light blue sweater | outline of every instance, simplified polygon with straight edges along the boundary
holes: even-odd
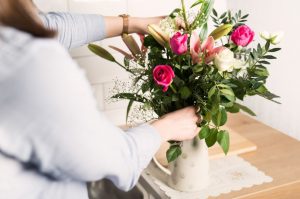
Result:
[[[38,39],[12,28],[0,26],[0,182],[0,199],[88,199],[86,182],[106,178],[111,180],[119,189],[127,190],[133,187],[137,181],[141,172],[147,165],[159,147],[161,140],[160,136],[154,128],[147,124],[131,129],[126,133],[116,127],[98,110],[89,84],[83,72],[71,58],[65,49],[55,39]],[[67,48],[78,46],[101,39],[105,36],[103,18],[95,15],[81,15],[62,13],[51,13],[41,17],[48,27],[59,30],[59,41]]]

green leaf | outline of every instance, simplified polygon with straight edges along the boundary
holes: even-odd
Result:
[[[217,136],[217,140],[219,144],[223,150],[226,155],[227,155],[227,154],[229,150],[230,142],[229,133],[227,131],[223,130],[219,132]]]
[[[238,106],[237,107],[235,103],[234,105],[230,107],[226,107],[226,111],[230,112],[231,113],[237,113],[241,110],[240,109]]]
[[[263,85],[262,85],[256,89],[257,92],[261,94],[263,94],[267,92],[268,91],[267,88]]]
[[[200,139],[204,139],[208,137],[209,135],[210,130],[208,126],[204,126],[202,127],[201,128],[201,129],[199,133],[199,137]]]
[[[192,8],[204,2],[204,0],[197,0],[196,2],[192,4],[190,8]]]
[[[206,22],[201,29],[201,31],[199,35],[202,42],[206,37],[207,39],[208,27],[207,23]]]
[[[191,96],[192,92],[191,91],[188,87],[184,86],[185,87],[182,87],[179,91],[180,94],[182,99],[187,99]]]
[[[215,93],[216,91],[216,86],[214,86],[209,90],[208,95],[209,100]]]
[[[259,43],[257,47],[257,51],[261,56],[262,52],[262,49],[260,44]]]
[[[169,16],[172,18],[175,18],[176,17],[176,13],[178,13],[182,10],[179,8],[177,8],[173,10]]]
[[[278,59],[274,56],[270,55],[266,55],[262,57],[265,59]]]
[[[179,100],[179,97],[175,94],[173,94],[172,97],[172,101],[175,102]]]
[[[215,125],[219,127],[219,126],[223,126],[227,121],[227,114],[225,108],[221,107],[218,112],[214,115],[212,116],[212,120]]]
[[[262,61],[257,62],[261,64],[265,64],[269,65],[271,63],[267,61],[262,60],[264,61]]]
[[[226,95],[235,96],[232,90],[230,89],[222,89],[220,90],[221,94]]]
[[[211,129],[208,137],[204,139],[206,140],[205,141],[208,147],[212,147],[217,141],[217,137],[218,131],[217,129]]]
[[[220,17],[220,19],[223,19],[227,14],[227,12],[224,12]]]
[[[270,47],[270,41],[267,41],[265,45],[265,50],[268,51]]]
[[[249,15],[250,14],[247,14],[245,15],[240,19],[246,19]]]
[[[193,71],[194,73],[198,73],[202,71],[203,71],[204,67],[201,65],[199,64],[193,67]]]
[[[178,145],[173,145],[168,149],[167,154],[167,159],[169,163],[177,159],[182,153],[181,147]]]
[[[126,124],[127,124],[130,110],[133,104],[134,100],[130,100],[127,107],[126,116]]]
[[[269,52],[276,52],[281,50],[281,48],[272,48],[274,49],[270,49]]]
[[[97,45],[93,44],[89,44],[88,46],[89,50],[93,52],[95,54],[107,60],[112,62],[116,62],[115,58],[106,50],[103,48]]]
[[[187,65],[180,67],[184,70],[186,70],[190,68],[192,66]]]
[[[216,10],[214,8],[212,11],[214,16],[218,17],[218,14]]]
[[[227,87],[223,89],[220,90],[222,96],[223,96],[231,102],[234,102],[236,100],[235,95],[232,89],[226,85]]]
[[[124,58],[124,66],[129,67],[130,63],[130,59],[129,59],[125,57]]]
[[[219,84],[216,86],[223,88],[229,88],[231,87],[225,84]]]
[[[255,74],[259,76],[268,77],[269,75],[269,73],[267,69],[265,68],[256,68],[254,72]]]
[[[238,103],[235,103],[235,105],[245,112],[251,115],[252,116],[256,116],[256,115],[252,110],[245,106]]]
[[[143,97],[139,95],[132,93],[120,93],[118,94],[117,94],[113,96],[112,97],[112,98],[119,99],[123,99],[134,100],[134,101],[143,103],[147,101],[148,100]]]

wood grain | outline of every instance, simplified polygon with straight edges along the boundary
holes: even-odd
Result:
[[[255,144],[239,134],[239,133],[235,131],[235,130],[225,126],[226,127],[222,127],[222,129],[227,130],[230,134],[230,147],[229,151],[227,155],[237,155],[249,152],[255,151],[257,148],[257,146]],[[214,159],[222,157],[226,156],[225,155],[223,151],[219,145],[217,144],[216,143],[213,147],[209,148],[209,153],[210,159]]]
[[[300,194],[300,188],[297,189],[298,183],[292,186],[284,186],[295,182],[299,182],[300,178],[300,142],[278,131],[243,114],[233,114],[229,116],[228,127],[241,134],[241,135],[257,145],[257,150],[254,152],[247,153],[240,155],[243,158],[262,171],[273,178],[272,182],[244,189],[219,196],[218,199],[226,199],[239,198],[252,194],[252,198],[258,199],[262,198],[272,198],[276,199],[281,197],[285,197],[284,195],[274,196],[278,191],[272,188],[283,187],[286,192],[291,192],[295,195]],[[287,199],[296,199],[300,197],[287,197]],[[255,195],[255,193],[264,193],[263,197],[260,197],[263,195]],[[268,191],[262,192],[265,190],[270,190]]]
[[[270,199],[268,198],[277,199],[300,199],[300,180],[299,182],[295,182],[272,188],[257,192],[257,193],[247,195],[235,198],[236,199],[259,199],[257,198],[264,199]]]

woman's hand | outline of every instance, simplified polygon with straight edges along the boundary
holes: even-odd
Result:
[[[129,20],[129,32],[131,33],[148,34],[148,25],[151,24],[156,24],[158,25],[160,21],[164,19],[167,16],[159,16],[155,17],[150,17],[146,18],[136,17],[130,17]]]
[[[199,118],[196,114],[196,111],[194,107],[189,107],[167,114],[159,119],[151,123],[152,126],[157,129],[157,130],[160,134],[163,140],[163,141],[167,141],[171,140],[178,141],[188,140],[193,138],[199,133],[200,129],[201,128],[198,128],[196,123],[199,122]]]
[[[151,24],[156,24],[158,25],[160,21],[167,17],[168,16],[157,16],[159,17],[141,18],[133,18],[135,17],[129,18],[129,32],[133,33],[148,34],[148,25]],[[185,25],[183,20],[179,18],[177,18],[175,19],[178,30],[179,29],[185,29]]]
[[[128,30],[129,34],[132,33],[144,34],[148,34],[148,25],[151,24],[159,24],[159,22],[167,16],[158,16],[156,17],[129,17],[128,25]],[[106,34],[106,38],[108,38],[112,37],[119,36],[122,34],[123,28],[123,19],[120,17],[110,17],[106,16],[105,18],[104,16]],[[184,28],[185,26],[183,20],[177,17],[176,22],[178,28]]]

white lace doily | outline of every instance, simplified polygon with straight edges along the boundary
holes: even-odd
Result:
[[[165,192],[166,195],[173,199],[202,199],[207,198],[210,196],[215,197],[228,192],[235,191],[261,184],[273,181],[271,177],[267,176],[261,171],[240,157],[236,156],[229,156],[223,158],[212,160],[210,162],[210,182],[209,186],[201,191],[197,192],[185,192],[177,191],[171,188],[166,185],[167,175],[162,173],[152,162],[152,166],[148,167],[146,171],[152,177],[155,184],[158,185],[161,190]]]

